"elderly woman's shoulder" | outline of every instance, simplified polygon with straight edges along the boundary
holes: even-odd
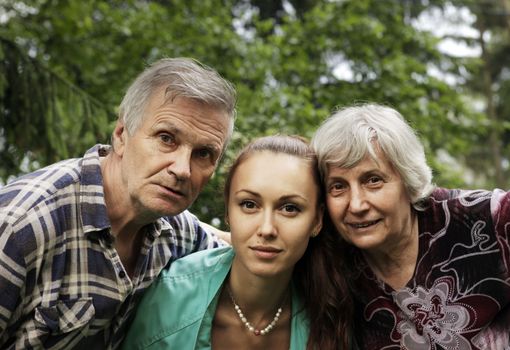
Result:
[[[431,194],[431,199],[437,201],[458,200],[469,199],[470,201],[475,200],[483,200],[491,198],[494,194],[493,191],[486,190],[480,189],[473,190],[459,189],[451,189],[437,187]]]

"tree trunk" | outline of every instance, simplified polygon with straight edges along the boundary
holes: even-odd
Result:
[[[506,27],[510,35],[510,0],[499,0],[500,3],[502,8],[503,8],[504,12]]]

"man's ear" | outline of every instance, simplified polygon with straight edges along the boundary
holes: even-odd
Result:
[[[116,123],[112,136],[112,144],[114,152],[118,154],[120,156],[123,154],[127,139],[127,130],[121,119],[119,118]]]

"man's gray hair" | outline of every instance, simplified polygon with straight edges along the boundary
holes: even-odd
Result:
[[[170,101],[180,96],[192,99],[213,107],[225,112],[229,119],[229,129],[226,145],[233,131],[235,116],[236,93],[232,84],[220,76],[218,72],[191,58],[165,58],[154,63],[139,75],[128,89],[119,107],[119,118],[123,121],[128,132],[131,136],[141,124],[145,109],[153,93],[160,88],[165,88],[165,98]]]
[[[351,168],[361,161],[368,153],[373,159],[377,159],[376,150],[378,146],[385,156],[402,178],[411,202],[416,209],[420,208],[421,201],[430,195],[434,188],[432,182],[432,172],[426,161],[424,147],[413,130],[398,111],[388,107],[375,104],[364,104],[340,109],[323,122],[316,132],[312,140],[312,146],[317,154],[321,174],[324,179],[327,175],[329,167]]]

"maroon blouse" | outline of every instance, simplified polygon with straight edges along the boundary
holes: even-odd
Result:
[[[510,349],[510,241],[510,193],[500,191],[468,191],[437,189],[431,196],[430,204],[425,211],[417,212],[419,220],[419,252],[414,275],[405,287],[397,291],[376,278],[358,251],[354,260],[360,268],[352,280],[359,318],[356,322],[362,349],[407,349],[411,350],[446,349],[490,349],[497,350]]]

